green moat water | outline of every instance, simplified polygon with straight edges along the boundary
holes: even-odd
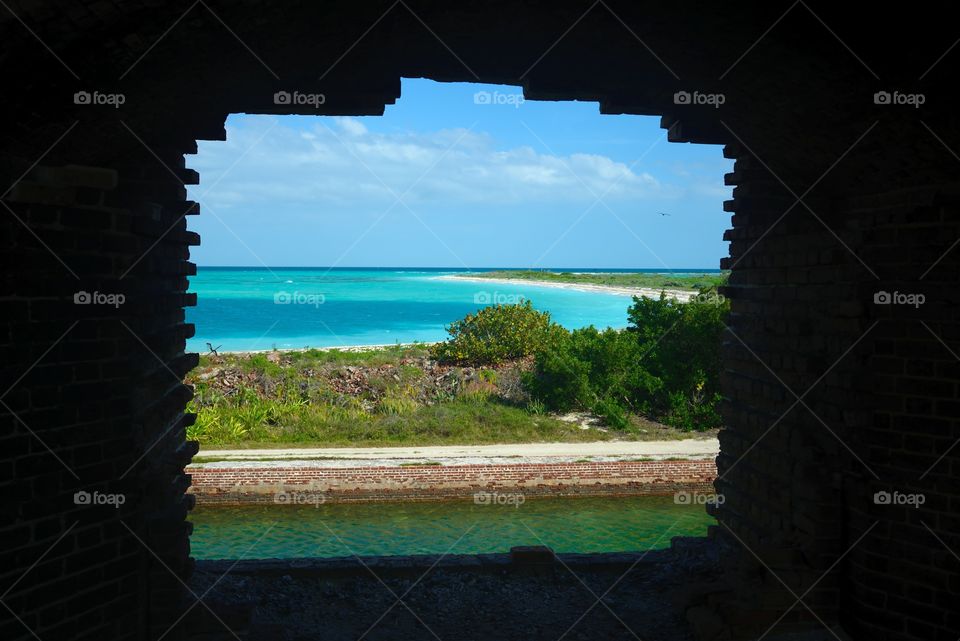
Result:
[[[192,555],[198,559],[318,557],[384,555],[503,553],[518,545],[546,545],[558,552],[588,553],[644,550],[668,547],[672,536],[703,536],[715,520],[706,513],[703,505],[677,505],[673,497],[545,498],[507,501],[503,498],[480,505],[473,500],[434,502],[398,502],[304,505],[257,505],[234,507],[198,506],[190,516],[195,528],[191,539]]]

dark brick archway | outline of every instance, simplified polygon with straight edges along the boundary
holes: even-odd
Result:
[[[396,2],[186,3],[11,2],[0,14],[5,115],[0,143],[4,331],[1,402],[4,483],[13,498],[3,508],[3,637],[156,639],[178,615],[190,566],[186,465],[196,449],[184,437],[190,390],[181,383],[197,356],[185,353],[190,248],[200,242],[186,221],[203,206],[186,201],[185,186],[199,180],[183,161],[201,139],[223,139],[227,113],[377,114],[398,97],[400,77],[517,84],[527,99],[598,101],[602,113],[660,114],[671,141],[721,144],[736,164],[726,183],[736,186],[729,210],[732,315],[725,350],[726,419],[717,486],[726,496],[715,535],[724,547],[729,585],[707,599],[732,635],[751,639],[778,620],[843,626],[855,639],[955,639],[960,633],[960,546],[957,493],[960,472],[958,282],[960,214],[960,128],[949,92],[959,62],[948,20],[928,11],[840,15],[819,3],[777,3],[764,7],[641,2],[464,2],[454,5],[425,1]],[[130,499],[121,509],[76,505],[75,492],[121,492]],[[322,109],[274,103],[277,91],[325,94]],[[79,290],[124,294],[123,306],[73,304]],[[877,492],[923,493],[921,508],[875,503]],[[880,291],[924,294],[923,306],[874,304]],[[684,104],[676,92],[724,95],[723,105]],[[95,94],[124,96],[122,106],[76,104]]]

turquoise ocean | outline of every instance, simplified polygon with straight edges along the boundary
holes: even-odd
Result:
[[[446,325],[489,304],[530,300],[536,309],[549,311],[555,321],[570,329],[588,326],[621,328],[627,325],[627,310],[633,300],[626,295],[497,282],[474,282],[449,278],[457,274],[469,275],[468,270],[427,268],[327,268],[199,267],[197,275],[190,278],[190,291],[198,295],[197,307],[187,308],[187,321],[196,325],[196,336],[188,340],[188,351],[207,352],[207,342],[224,351],[286,349],[440,341],[446,338]],[[572,271],[660,273],[664,270],[648,269],[601,270],[566,269]],[[687,273],[712,273],[716,270],[672,270]]]

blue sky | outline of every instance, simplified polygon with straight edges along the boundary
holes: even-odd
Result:
[[[722,178],[733,167],[717,146],[668,143],[657,117],[600,115],[597,103],[523,101],[520,88],[405,79],[396,105],[388,105],[384,117],[339,117],[230,115],[225,142],[200,142],[197,156],[187,157],[187,165],[199,171],[202,182],[188,191],[201,205],[201,215],[190,219],[190,228],[201,234],[202,246],[193,249],[193,260],[200,265],[471,267],[717,268],[728,247],[721,236],[730,223],[721,203],[731,195]]]

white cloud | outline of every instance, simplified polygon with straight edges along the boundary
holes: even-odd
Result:
[[[346,133],[352,136],[360,136],[366,134],[368,130],[360,121],[355,118],[345,117],[334,118],[338,126]]]
[[[280,205],[387,207],[402,193],[406,202],[448,205],[481,203],[502,204],[593,203],[598,195],[607,201],[678,197],[682,190],[605,156],[589,154],[555,155],[540,152],[526,145],[499,150],[491,138],[482,133],[460,129],[426,132],[373,133],[357,118],[323,119],[306,131],[285,121],[263,117],[234,117],[228,122],[226,142],[201,142],[201,153],[187,162],[202,175],[194,196],[210,202],[215,209],[241,205]]]

